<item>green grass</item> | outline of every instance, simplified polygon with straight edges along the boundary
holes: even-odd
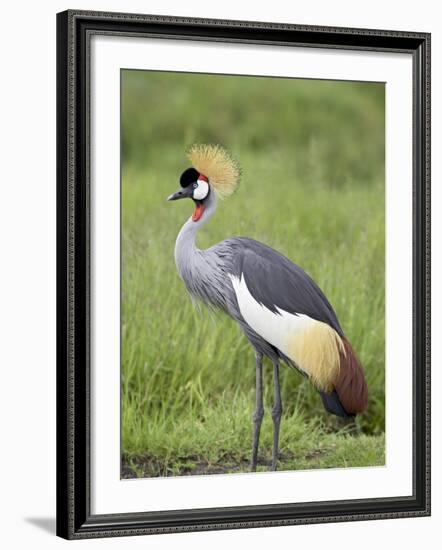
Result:
[[[384,463],[384,87],[379,84],[371,84],[155,73],[127,71],[123,72],[122,133],[123,152],[122,209],[123,228],[122,319],[122,436],[124,475],[168,475],[247,470],[251,444],[251,418],[254,402],[254,354],[250,345],[231,319],[194,308],[177,274],[173,254],[175,236],[193,208],[189,201],[166,203],[165,198],[177,189],[179,174],[188,166],[183,152],[193,141],[222,143],[240,160],[244,175],[238,193],[220,204],[216,217],[203,229],[198,242],[202,248],[234,235],[250,236],[275,248],[303,267],[319,284],[335,308],[344,330],[364,365],[369,389],[369,410],[358,418],[359,437],[338,429],[337,420],[324,412],[318,394],[304,378],[284,367],[281,373],[284,412],[281,428],[281,469],[378,465]],[[261,440],[261,469],[271,453],[271,367],[265,364],[266,414]]]
[[[209,403],[195,415],[186,415],[181,419],[164,418],[151,423],[147,428],[148,448],[141,446],[138,451],[126,456],[123,477],[142,477],[239,472],[250,471],[250,404],[253,400],[253,393],[247,394],[238,394],[232,398],[228,395],[222,396],[217,403]],[[384,435],[353,435],[344,428],[333,430],[330,422],[325,423],[317,418],[307,418],[306,414],[299,409],[285,416],[280,438],[281,452],[279,470],[343,467],[352,466],[382,465],[384,461]],[[263,422],[258,471],[267,471],[271,463],[272,423],[269,414]]]

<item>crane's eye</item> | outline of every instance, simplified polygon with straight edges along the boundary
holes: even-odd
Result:
[[[195,190],[198,186],[198,183],[195,182],[195,184],[194,182],[192,186]]]

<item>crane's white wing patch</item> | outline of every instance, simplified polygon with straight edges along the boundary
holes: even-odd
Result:
[[[333,328],[304,314],[295,315],[276,307],[277,313],[271,311],[255,299],[250,292],[243,277],[239,278],[231,275],[232,284],[234,289],[241,314],[250,327],[260,336],[279,350],[286,356],[294,361],[298,367],[308,374],[317,387],[326,391],[331,391],[339,373],[341,356],[345,351],[341,338]]]
[[[263,305],[257,302],[251,294],[243,277],[240,278],[230,275],[240,311],[244,319],[256,333],[283,353],[288,357],[291,357],[291,344],[294,336],[307,330],[317,322],[305,314],[294,315],[277,307],[279,314],[271,311]]]

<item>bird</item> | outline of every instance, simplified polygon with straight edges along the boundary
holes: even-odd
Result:
[[[263,359],[267,358],[273,364],[274,395],[271,413],[273,424],[273,438],[271,470],[277,470],[279,458],[279,438],[282,413],[280,378],[280,363],[293,368],[308,379],[319,393],[326,411],[351,422],[357,414],[366,411],[368,400],[368,390],[363,368],[340,324],[333,308],[321,289],[304,270],[278,251],[254,239],[239,236],[228,238],[206,249],[199,249],[196,244],[196,236],[201,229],[214,215],[220,200],[228,197],[236,191],[241,177],[240,165],[225,148],[216,144],[194,144],[186,151],[191,166],[183,171],[179,179],[180,189],[166,199],[172,201],[187,198],[193,200],[194,210],[191,216],[183,225],[176,238],[174,254],[177,271],[192,299],[202,302],[211,309],[220,310],[230,316],[239,326],[254,350],[256,384],[255,407],[252,417],[252,448],[250,466],[252,473],[257,469],[260,432],[264,414],[263,395]]]

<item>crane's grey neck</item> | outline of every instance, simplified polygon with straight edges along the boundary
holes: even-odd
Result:
[[[197,254],[203,252],[198,249],[195,242],[196,236],[201,227],[206,224],[216,211],[217,205],[215,194],[212,191],[205,201],[204,205],[205,207],[202,217],[196,222],[190,217],[183,226],[178,234],[175,246],[175,259],[178,270],[182,278],[187,267],[190,267]]]
[[[211,193],[205,201],[205,208],[201,219],[195,223],[191,218],[183,226],[177,238],[175,248],[175,258],[178,272],[192,298],[205,303],[209,308],[220,309],[228,312],[232,311],[232,305],[235,301],[231,280],[229,276],[232,253],[231,247],[227,240],[203,250],[198,249],[194,241],[199,230],[213,215],[217,207],[215,194]]]

